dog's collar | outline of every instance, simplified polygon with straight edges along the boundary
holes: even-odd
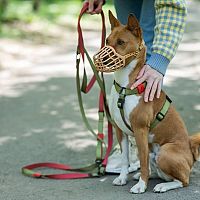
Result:
[[[113,83],[117,92],[120,94],[125,94],[125,96],[131,95],[135,95],[140,94],[143,92],[144,92],[146,86],[146,82],[144,82],[141,84],[136,88],[135,87],[132,91],[130,88],[122,87],[121,87],[119,83],[117,83],[114,79],[114,83]]]

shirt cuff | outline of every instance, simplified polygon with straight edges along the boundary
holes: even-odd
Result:
[[[169,65],[170,61],[170,60],[160,54],[156,53],[152,53],[150,58],[147,60],[146,64],[148,65],[159,72],[164,76],[166,72],[167,66]]]

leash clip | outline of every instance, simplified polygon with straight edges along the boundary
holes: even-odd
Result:
[[[102,163],[102,159],[97,159],[96,158],[95,163],[100,166]]]
[[[117,103],[118,108],[121,109],[123,108],[125,101],[126,94],[125,93],[126,88],[122,87],[119,93],[119,97]]]
[[[101,165],[99,168],[99,170],[98,174],[102,176],[105,175],[105,166]]]
[[[102,163],[103,160],[101,159],[96,159],[95,162],[98,166],[97,165],[98,169],[98,175],[101,176],[105,175],[105,167]]]
[[[77,51],[76,56],[76,60],[80,60],[80,53],[81,52]]]
[[[125,101],[125,95],[120,96],[122,95],[120,95],[118,99],[118,100],[117,104],[118,108],[122,109],[124,105]]]

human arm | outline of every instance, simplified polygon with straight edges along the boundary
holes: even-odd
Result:
[[[141,71],[138,76],[138,80],[133,84],[132,88],[137,87],[142,81],[147,81],[147,86],[145,90],[144,98],[145,102],[152,101],[156,93],[156,97],[159,98],[163,79],[168,65],[174,56],[181,40],[184,32],[186,22],[186,18],[187,12],[185,0],[155,0],[156,24],[154,31],[154,37],[153,44],[151,48],[151,53],[152,51],[151,57],[147,60],[146,64]]]
[[[183,35],[186,23],[187,9],[185,0],[155,0],[155,11],[156,25],[154,29],[154,37],[153,44],[151,50],[152,53],[150,58],[149,59],[146,64],[147,64],[162,74],[165,75],[166,70],[168,65],[176,53],[178,47]]]

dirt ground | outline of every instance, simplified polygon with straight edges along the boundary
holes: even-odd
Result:
[[[82,199],[86,200],[115,199],[161,199],[165,200],[178,199],[186,200],[193,199],[200,199],[200,167],[198,162],[192,174],[189,187],[182,189],[173,190],[163,194],[156,194],[151,191],[156,184],[162,180],[150,180],[149,186],[146,193],[139,195],[130,194],[128,191],[135,182],[131,178],[128,184],[123,187],[112,186],[112,181],[115,176],[111,175],[96,179],[68,180],[64,181],[50,180],[41,180],[29,178],[22,175],[20,171],[21,167],[29,163],[48,161],[70,164],[73,166],[82,166],[92,162],[95,157],[95,149],[96,141],[83,125],[79,110],[76,92],[75,77],[76,70],[75,65],[75,55],[77,40],[76,29],[67,27],[66,29],[61,29],[56,33],[61,35],[59,42],[51,42],[51,44],[37,44],[27,40],[0,39],[0,144],[0,150],[1,154],[0,159],[1,166],[0,171],[0,199],[3,200],[77,200]],[[188,3],[189,10],[188,15],[188,21],[185,35],[176,55],[169,67],[164,82],[164,89],[172,99],[177,109],[183,118],[190,133],[192,134],[200,130],[200,41],[199,37],[200,33],[199,19],[200,15],[200,4],[192,1]],[[92,127],[97,128],[97,96],[98,88],[95,84],[95,89],[86,97],[84,96],[86,112],[91,121]],[[84,32],[85,40],[90,51],[91,55],[97,50],[99,41],[99,31],[93,31],[90,26]],[[112,76],[108,75],[106,80],[108,91],[112,82]]]

